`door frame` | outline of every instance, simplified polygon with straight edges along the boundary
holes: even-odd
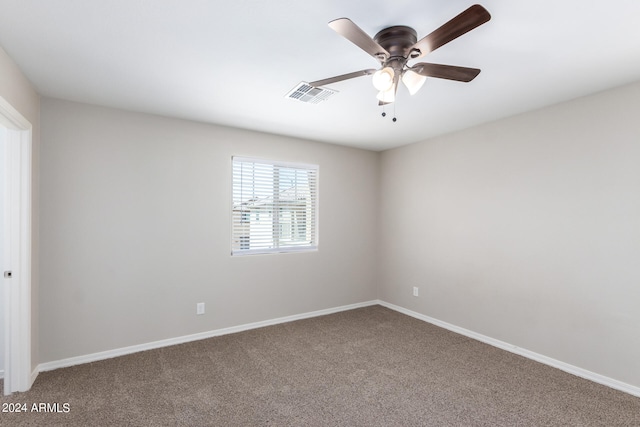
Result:
[[[0,96],[0,124],[6,127],[5,194],[4,206],[5,212],[4,230],[6,234],[4,240],[5,270],[13,272],[11,278],[0,277],[3,281],[4,287],[5,343],[4,395],[29,390],[36,376],[31,374],[31,290],[32,230],[32,125],[9,103]]]

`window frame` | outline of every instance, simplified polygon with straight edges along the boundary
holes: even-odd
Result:
[[[319,165],[299,162],[282,161],[262,158],[241,156],[232,156],[231,161],[231,182],[230,212],[231,216],[230,221],[230,234],[231,256],[235,257],[240,256],[285,253],[290,253],[313,252],[318,251],[319,239]],[[244,237],[235,233],[235,204],[234,200],[235,192],[235,171],[234,167],[237,162],[272,166],[279,169],[309,170],[314,172],[314,185],[311,191],[313,197],[313,214],[312,224],[313,230],[311,231],[312,239],[312,244],[296,246],[287,245],[268,248],[261,247],[261,248],[248,249],[234,248],[234,244],[237,237],[241,247]],[[272,218],[272,224],[275,226],[279,224],[279,218]],[[240,217],[245,218],[241,210]],[[278,237],[280,242],[282,233]],[[255,213],[259,215],[260,211]]]

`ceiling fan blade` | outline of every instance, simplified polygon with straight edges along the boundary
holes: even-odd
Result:
[[[314,87],[318,87],[349,79],[350,79],[367,75],[371,75],[375,73],[377,69],[367,69],[354,72],[333,77],[321,80],[310,82],[309,85]]]
[[[329,26],[335,31],[350,41],[381,62],[390,56],[389,52],[372,39],[371,37],[348,18],[340,18],[329,22]]]
[[[408,69],[410,70],[424,76],[446,79],[464,82],[469,82],[475,78],[480,73],[480,69],[455,66],[437,64],[427,63],[419,63]]]
[[[485,8],[477,4],[470,7],[437,29],[417,42],[412,49],[417,49],[421,52],[416,58],[421,57],[431,52],[490,20],[491,16]]]

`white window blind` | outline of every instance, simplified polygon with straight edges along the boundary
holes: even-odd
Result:
[[[245,254],[313,250],[317,248],[317,193],[318,165],[284,163],[239,157],[233,157],[232,255]]]

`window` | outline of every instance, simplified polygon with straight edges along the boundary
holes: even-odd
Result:
[[[233,157],[232,248],[232,255],[313,250],[317,249],[317,187],[318,165],[295,164],[237,157]]]

